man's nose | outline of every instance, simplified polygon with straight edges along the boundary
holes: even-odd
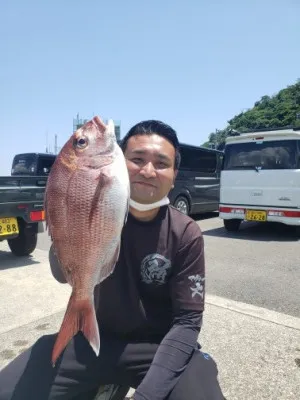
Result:
[[[150,162],[149,162],[141,169],[140,173],[146,178],[152,178],[156,176],[156,172],[154,167],[152,163]]]

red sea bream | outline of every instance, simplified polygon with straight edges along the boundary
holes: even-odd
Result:
[[[45,206],[47,226],[52,239],[52,245],[67,282],[72,286],[72,291],[63,321],[53,349],[52,360],[54,366],[61,353],[74,335],[81,331],[89,342],[97,356],[100,350],[100,341],[99,330],[94,307],[94,287],[112,273],[119,255],[121,232],[127,217],[130,194],[128,173],[125,160],[122,151],[117,143],[114,131],[114,126],[111,120],[107,126],[97,117],[95,117],[74,133],[63,147],[55,160],[48,178],[45,195]]]

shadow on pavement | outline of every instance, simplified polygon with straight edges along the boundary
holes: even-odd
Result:
[[[245,240],[261,241],[290,242],[295,242],[300,241],[299,233],[297,231],[296,227],[288,226],[283,224],[270,222],[262,223],[242,222],[240,229],[236,232],[231,232],[227,231],[223,226],[218,228],[203,231],[203,234],[209,236],[221,237],[238,239]]]
[[[192,217],[195,221],[199,221],[208,219],[215,218],[219,216],[219,213],[217,212],[211,212],[207,213],[204,213],[191,215],[191,219]]]
[[[39,264],[40,263],[32,258],[34,257],[30,255],[28,256],[20,257],[14,256],[11,252],[7,251],[0,251],[0,271],[3,270],[14,268],[24,267],[35,264]]]

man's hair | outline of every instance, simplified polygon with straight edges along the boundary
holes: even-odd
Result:
[[[175,160],[174,167],[176,170],[180,167],[181,158],[178,139],[176,131],[168,125],[160,121],[156,120],[147,120],[138,123],[132,127],[121,141],[120,146],[123,152],[125,152],[127,145],[128,140],[133,136],[140,135],[149,135],[156,134],[165,138],[172,144],[175,149]]]

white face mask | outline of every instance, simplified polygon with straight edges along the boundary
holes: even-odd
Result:
[[[129,203],[131,207],[139,211],[147,211],[166,205],[168,205],[170,202],[168,197],[164,197],[163,199],[154,203],[149,204],[145,204],[139,203],[131,199]]]

